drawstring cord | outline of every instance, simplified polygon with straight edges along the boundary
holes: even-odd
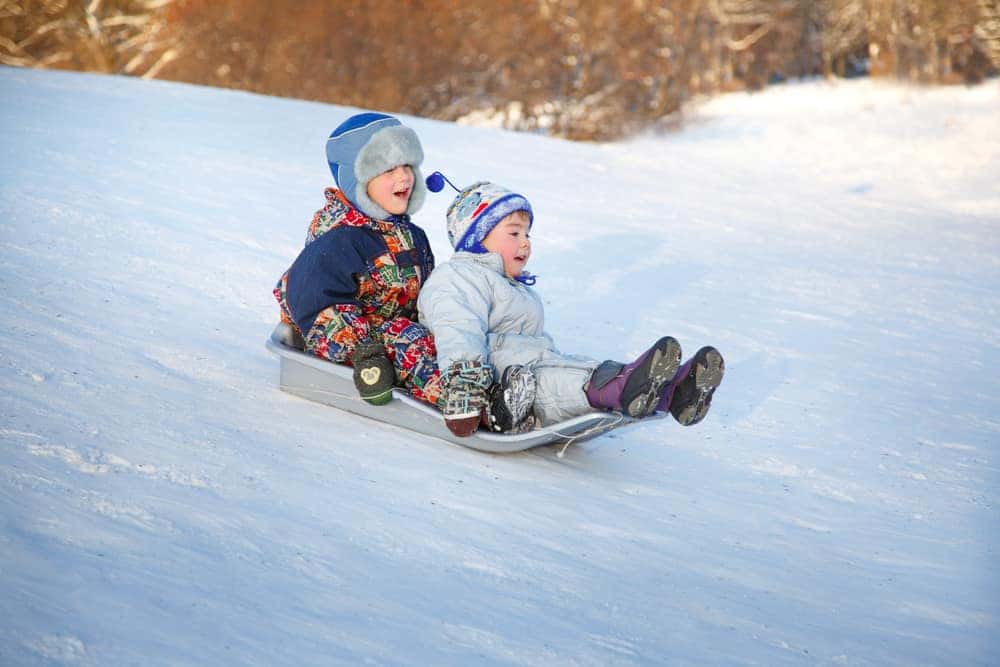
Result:
[[[557,458],[563,458],[568,447],[578,440],[597,432],[607,430],[616,426],[624,420],[624,414],[617,413],[611,413],[616,417],[611,423],[602,422],[582,431],[572,435],[568,435],[553,431],[554,434],[562,438],[566,438],[566,441],[560,450],[557,454]]]
[[[516,277],[515,280],[527,286],[532,286],[535,284],[537,277],[535,274],[523,273]]]

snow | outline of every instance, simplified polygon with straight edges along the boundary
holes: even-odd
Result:
[[[682,131],[596,146],[409,117],[426,149],[425,173],[439,168],[458,183],[486,177],[526,193],[536,209],[532,270],[547,305],[548,328],[565,351],[627,359],[664,333],[677,337],[689,353],[710,342],[726,354],[727,376],[706,422],[686,430],[667,418],[570,447],[562,459],[552,447],[515,455],[485,455],[279,393],[276,361],[262,346],[278,314],[269,290],[297,252],[329,178],[322,149],[327,132],[354,109],[162,82],[0,67],[0,286],[0,664],[230,664],[599,665],[686,664],[987,665],[1000,657],[1000,568],[997,551],[1000,436],[1000,86],[916,88],[869,81],[804,82],[708,100],[691,113]],[[439,261],[447,259],[443,194],[433,195],[415,220],[428,231]]]

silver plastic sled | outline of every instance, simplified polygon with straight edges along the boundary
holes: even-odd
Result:
[[[401,388],[393,391],[394,400],[383,406],[374,406],[360,399],[354,386],[351,368],[329,362],[303,352],[296,344],[300,342],[290,326],[279,322],[266,344],[267,348],[278,356],[280,361],[280,389],[289,393],[406,429],[481,451],[496,453],[518,452],[542,445],[565,444],[587,440],[636,421],[619,413],[593,412],[546,427],[540,427],[523,434],[497,434],[481,430],[466,438],[455,437],[446,427],[440,412],[431,406],[410,397]]]

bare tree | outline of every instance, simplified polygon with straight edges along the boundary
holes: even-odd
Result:
[[[452,120],[479,114],[513,129],[543,132],[576,139],[608,139],[668,121],[693,97],[729,90],[759,88],[775,80],[810,75],[843,76],[862,72],[932,82],[973,81],[997,72],[1000,46],[1000,0],[622,0],[523,0],[515,2],[432,0],[339,0],[332,2],[233,0],[0,0],[0,62],[15,65],[104,71],[184,81]]]
[[[974,29],[974,35],[979,42],[983,51],[987,56],[994,68],[1000,70],[1000,0],[979,0],[978,4],[980,15]]]
[[[67,0],[0,0],[0,63],[18,66],[62,68],[155,77],[164,66],[178,56],[178,42],[168,38],[162,9],[173,0],[89,0],[85,2],[71,2]]]

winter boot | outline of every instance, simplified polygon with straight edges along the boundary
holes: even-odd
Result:
[[[713,347],[707,346],[702,348],[678,370],[674,378],[663,391],[658,407],[663,412],[669,411],[680,424],[689,426],[700,422],[708,412],[714,392],[722,382],[725,366],[722,355]]]
[[[380,344],[375,342],[362,342],[356,346],[351,359],[354,367],[353,381],[362,399],[373,405],[383,405],[392,400],[392,390],[395,377],[395,373],[393,365],[386,355],[384,347]]]
[[[593,408],[620,411],[631,417],[640,418],[653,413],[663,388],[675,374],[681,358],[681,347],[674,338],[668,336],[660,339],[636,360],[626,365],[611,361],[604,361],[593,373],[585,391],[588,401]]]
[[[491,385],[487,393],[487,407],[484,417],[485,425],[490,431],[506,433],[520,433],[530,431],[534,426],[534,417],[530,414],[536,394],[536,378],[530,370],[520,365],[513,365],[504,370],[500,382]]]

